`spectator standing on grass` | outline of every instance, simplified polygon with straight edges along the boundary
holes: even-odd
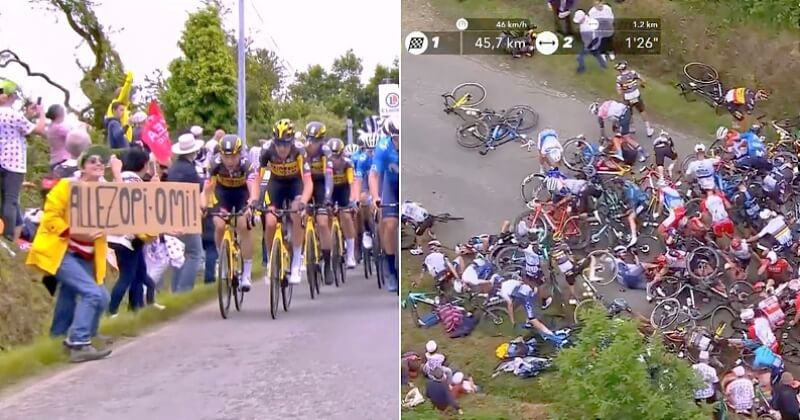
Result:
[[[70,156],[65,147],[66,138],[71,128],[65,122],[66,111],[64,107],[55,103],[49,107],[45,115],[45,117],[51,121],[46,131],[46,135],[49,145],[49,162],[51,171],[57,165],[67,160]]]
[[[574,22],[579,25],[579,29],[583,45],[577,57],[578,67],[576,71],[580,74],[586,71],[585,62],[585,55],[590,54],[596,58],[601,68],[606,69],[607,65],[606,61],[601,55],[600,50],[602,38],[601,39],[598,29],[600,24],[597,20],[586,15],[585,11],[579,10],[574,13]]]
[[[98,350],[92,346],[91,338],[97,336],[101,316],[109,303],[109,294],[103,285],[106,274],[108,245],[106,237],[101,229],[89,234],[74,234],[70,232],[68,221],[71,179],[61,179],[46,197],[42,219],[26,259],[26,264],[37,268],[56,279],[59,288],[56,305],[64,314],[71,314],[69,331],[64,343],[70,350],[70,362],[81,362],[100,359],[110,355],[110,350]],[[80,182],[100,182],[108,163],[116,181],[121,181],[122,162],[112,155],[108,148],[101,146],[88,147],[79,159]]]
[[[698,362],[691,366],[702,381],[702,385],[697,389],[695,391],[695,401],[699,404],[704,402],[707,403],[712,403],[716,401],[716,391],[719,381],[716,370],[708,364],[709,360],[709,351],[701,351],[699,355]]]
[[[23,219],[19,203],[20,194],[25,175],[27,171],[27,136],[35,132],[44,135],[45,133],[46,118],[40,105],[29,106],[28,111],[37,114],[36,124],[31,123],[22,112],[15,110],[12,106],[19,98],[18,86],[10,80],[0,80],[0,198],[4,230],[3,234],[8,239],[16,242],[22,231]]]
[[[603,0],[594,0],[594,6],[588,12],[589,17],[597,20],[599,24],[598,31],[600,38],[601,36],[600,52],[603,58],[607,60],[615,60],[615,54],[613,50],[614,22],[614,16],[612,8]]]
[[[751,378],[747,374],[744,366],[737,366],[732,370],[736,377],[728,384],[725,390],[726,401],[732,406],[737,413],[749,413],[753,406],[754,394],[754,385]]]
[[[547,4],[549,8],[553,13],[554,19],[554,26],[558,32],[565,36],[569,36],[574,35],[571,23],[569,18],[572,9],[575,5],[575,0],[547,0]]]
[[[458,411],[459,414],[463,414],[463,412],[452,394],[450,390],[449,382],[445,375],[442,367],[438,367],[432,371],[427,381],[425,395],[431,402],[437,410],[445,412],[451,407]]]
[[[112,149],[120,149],[129,147],[129,143],[125,135],[128,127],[122,125],[121,120],[125,110],[125,105],[120,102],[114,102],[112,105],[112,117],[106,118],[105,125],[108,146]]]
[[[203,141],[195,139],[194,135],[188,133],[180,136],[177,143],[173,145],[172,152],[177,158],[168,170],[167,181],[197,184],[198,192],[202,190],[202,180],[196,170],[194,162],[198,151],[203,147]],[[185,245],[186,258],[182,267],[174,272],[172,283],[172,292],[184,292],[193,289],[196,276],[203,258],[202,234],[179,234],[179,238]],[[201,197],[201,209],[206,206]]]
[[[791,372],[784,372],[781,376],[779,384],[775,386],[772,393],[773,395],[771,404],[774,409],[780,412],[781,416],[781,420],[800,420],[800,403],[798,403],[798,384]]]

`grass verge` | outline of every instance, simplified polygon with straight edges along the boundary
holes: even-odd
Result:
[[[800,88],[800,81],[795,76],[800,69],[800,38],[796,31],[779,31],[754,25],[731,26],[729,20],[719,19],[714,5],[698,6],[675,1],[641,0],[620,4],[610,2],[617,18],[649,16],[662,18],[662,53],[658,56],[625,56],[633,68],[640,71],[647,80],[647,86],[641,91],[652,119],[694,134],[709,135],[721,124],[730,125],[729,115],[716,115],[711,108],[700,102],[685,102],[674,85],[684,63],[702,60],[718,69],[726,86],[768,87],[773,93],[770,101],[761,105],[755,113],[766,112],[777,117],[797,111],[791,93]],[[602,71],[592,57],[587,57],[587,72],[578,76],[575,71],[577,65],[574,55],[555,55],[516,60],[497,56],[518,73],[534,73],[546,76],[560,88],[574,90],[590,99],[619,97],[614,88],[615,70]],[[508,0],[430,0],[430,4],[443,20],[437,27],[425,30],[454,30],[454,21],[460,17],[528,17],[539,26],[539,30],[551,30],[552,16],[543,2],[515,2]],[[763,60],[730,60],[733,54],[763,58]],[[580,0],[577,5],[586,11],[592,5],[589,0]],[[501,92],[488,92],[493,97],[501,96]]]
[[[167,308],[163,310],[149,307],[135,313],[131,312],[122,312],[116,319],[105,318],[101,321],[100,334],[115,337],[134,337],[140,334],[147,328],[162,322],[176,317],[208,301],[216,295],[216,284],[196,286],[191,292],[179,294],[162,293],[158,295],[158,302]],[[66,363],[68,358],[60,340],[45,336],[37,339],[32,343],[0,353],[0,388],[14,384],[25,378],[38,374],[49,368]]]
[[[499,361],[493,353],[498,345],[509,340],[509,337],[490,337],[477,330],[466,338],[450,339],[439,325],[428,328],[417,328],[408,310],[404,308],[401,312],[401,352],[414,351],[423,354],[427,340],[435,340],[452,365],[474,377],[478,385],[483,389],[483,393],[468,396],[459,402],[462,406],[465,414],[464,418],[477,419],[546,419],[546,400],[544,391],[535,379],[520,379],[509,374],[503,374],[493,379],[490,377]],[[418,277],[417,267],[421,265],[421,258],[402,253],[402,289],[404,294],[410,291],[428,291],[433,289],[432,279],[427,276],[424,281],[415,288],[411,287],[410,279]],[[413,409],[402,409],[402,419],[432,419],[439,418],[435,409],[427,402]],[[424,379],[417,378],[417,384],[424,393]]]

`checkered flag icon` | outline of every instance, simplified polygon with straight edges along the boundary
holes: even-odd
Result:
[[[423,46],[425,39],[422,37],[412,37],[409,42],[408,49],[408,50],[421,49]]]

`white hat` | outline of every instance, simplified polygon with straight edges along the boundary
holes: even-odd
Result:
[[[457,372],[453,375],[452,380],[452,384],[457,385],[457,384],[461,384],[463,382],[463,378],[464,376],[462,372]]]
[[[140,124],[144,122],[147,118],[147,114],[146,114],[142,111],[137,111],[131,118],[131,122],[135,124]]]
[[[437,343],[433,340],[429,340],[426,344],[426,350],[428,353],[432,353],[436,351],[438,346],[437,347]]]
[[[740,319],[744,322],[751,320],[754,318],[754,311],[751,307],[746,309],[742,310],[740,314]]]
[[[778,257],[775,251],[769,251],[766,256],[766,257],[769,261],[771,264],[775,264],[777,261]]]
[[[578,10],[574,13],[573,18],[573,22],[577,24],[579,24],[583,21],[586,16],[585,12],[582,10]]]
[[[204,143],[202,140],[196,140],[194,136],[190,132],[182,135],[178,138],[178,142],[172,145],[172,153],[176,155],[184,155],[196,152],[203,147]]]
[[[195,137],[200,136],[203,134],[203,128],[199,126],[195,125],[190,128],[190,131]]]
[[[744,367],[742,366],[736,366],[733,370],[733,373],[738,377],[744,377],[746,372]]]
[[[772,210],[768,209],[764,209],[759,213],[759,217],[764,220],[766,220],[774,216]]]
[[[701,351],[699,354],[699,360],[702,361],[708,361],[710,356],[708,351]]]
[[[706,151],[706,147],[704,144],[700,143],[699,143],[695,145],[694,150],[697,153]]]

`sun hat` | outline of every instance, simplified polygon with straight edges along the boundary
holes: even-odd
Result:
[[[182,135],[178,138],[178,142],[172,145],[172,153],[176,155],[183,155],[190,154],[196,152],[204,146],[204,141],[195,139],[194,135],[190,133],[187,133]]]
[[[432,353],[436,351],[438,346],[437,347],[437,343],[433,340],[429,340],[426,344],[426,350],[428,353]]]

